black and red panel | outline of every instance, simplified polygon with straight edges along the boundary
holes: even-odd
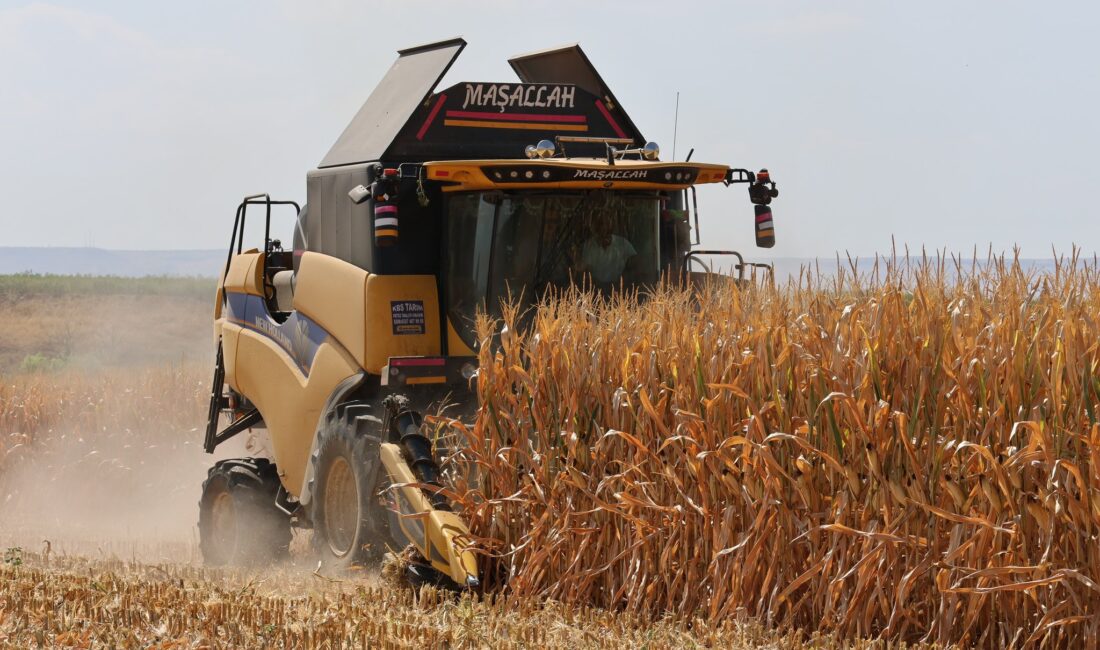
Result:
[[[431,160],[523,157],[525,147],[543,139],[552,139],[556,136],[579,136],[601,138],[630,138],[639,144],[645,141],[619,107],[608,106],[602,99],[579,87],[571,84],[475,83],[463,82],[435,94],[420,106],[387,151],[387,158],[406,160]],[[570,144],[571,156],[605,156],[607,150],[601,145]]]

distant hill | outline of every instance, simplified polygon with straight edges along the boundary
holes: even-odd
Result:
[[[84,275],[107,275],[131,277],[151,276],[216,276],[225,265],[226,250],[174,250],[168,251],[112,250],[96,248],[40,247],[0,247],[0,274],[31,272],[39,274]]]
[[[139,277],[148,276],[195,276],[216,277],[226,262],[226,250],[178,250],[162,251],[140,250],[113,250],[97,248],[57,247],[0,247],[0,275],[30,272],[38,274]],[[815,260],[807,258],[784,258],[772,259],[753,250],[749,259],[753,261],[769,261],[775,264],[777,278],[797,275],[800,267],[813,265]],[[715,269],[728,272],[733,258],[716,259]],[[821,262],[822,270],[834,270],[836,263],[834,259],[826,259]]]
[[[218,249],[153,251],[149,250],[112,250],[95,248],[36,247],[0,247],[0,275],[28,272],[39,274],[141,277],[146,276],[189,276],[212,277],[218,276],[226,261],[226,251]],[[774,264],[776,280],[784,281],[788,278],[797,278],[801,268],[813,269],[829,277],[837,271],[838,257],[807,258],[771,257],[764,250],[746,249],[746,261],[770,262]],[[1047,271],[1053,269],[1054,261],[1049,259],[1022,259],[1021,264],[1026,270]],[[728,274],[734,258],[725,256],[705,259],[717,270]],[[874,256],[862,256],[857,259],[860,272],[869,272],[874,264]],[[847,257],[842,255],[838,261],[847,273],[850,269]],[[911,265],[919,264],[921,258],[914,256],[907,261]],[[987,260],[981,259],[978,266],[984,266]],[[969,260],[965,260],[964,267],[969,267]],[[898,260],[901,265],[905,266],[905,260]],[[1080,263],[1092,262],[1091,258]]]

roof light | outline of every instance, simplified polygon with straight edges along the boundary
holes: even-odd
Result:
[[[535,150],[539,158],[549,158],[554,156],[555,152],[555,146],[552,141],[544,139],[539,141],[535,146]]]

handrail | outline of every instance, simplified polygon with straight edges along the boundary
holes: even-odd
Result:
[[[684,266],[686,271],[690,271],[689,267],[692,260],[698,263],[704,268],[707,273],[712,273],[709,265],[697,256],[703,255],[732,255],[738,258],[738,263],[735,267],[738,271],[738,281],[744,280],[744,270],[746,265],[743,257],[739,252],[731,250],[724,250],[708,249],[706,250],[696,250],[688,252],[685,256]]]
[[[234,246],[238,255],[242,252],[247,209],[251,205],[265,205],[265,236],[264,249],[265,257],[269,253],[271,208],[278,205],[289,205],[295,208],[295,217],[300,216],[301,208],[297,202],[289,200],[272,200],[267,192],[245,196],[237,207],[227,259],[222,278],[223,284],[227,275],[234,253]]]

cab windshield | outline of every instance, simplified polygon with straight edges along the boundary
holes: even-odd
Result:
[[[572,283],[583,284],[602,292],[639,289],[655,284],[659,274],[658,226],[659,198],[656,192],[590,191],[538,193],[469,192],[449,196],[447,214],[446,290],[450,320],[466,343],[473,344],[473,320],[479,308],[499,317],[501,300],[511,298],[529,305],[551,288],[563,288]]]

